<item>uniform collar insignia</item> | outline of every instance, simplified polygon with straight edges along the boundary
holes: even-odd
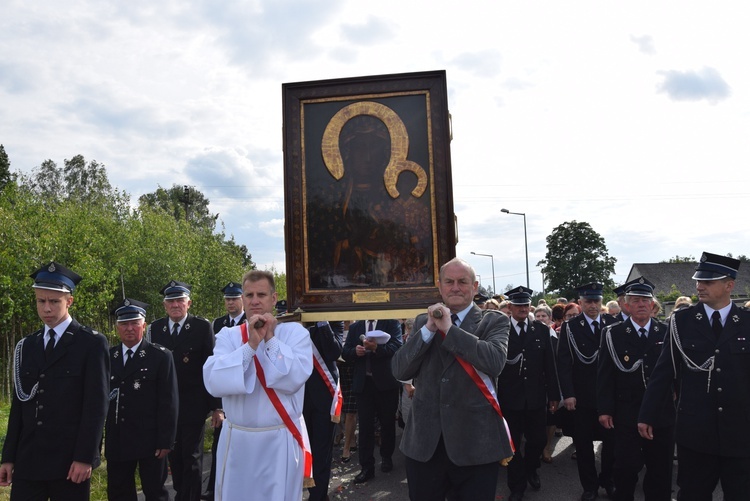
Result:
[[[701,319],[702,321],[703,315],[703,314],[699,312],[697,314],[696,312],[695,318],[700,321]]]
[[[658,325],[654,325],[653,328],[654,332],[659,332],[660,330]]]
[[[114,352],[113,356],[115,359],[119,358],[120,352],[120,350],[118,350]]]
[[[580,322],[580,324],[582,327],[585,326],[585,320],[582,319]]]
[[[629,327],[627,327],[626,330],[627,333],[631,333],[632,331],[633,330]]]
[[[167,325],[164,325],[163,330],[163,332],[167,332]]]
[[[143,347],[142,346],[139,350],[138,355],[139,353],[139,357],[144,358],[146,355],[145,348]]]
[[[184,328],[187,330],[191,329],[190,328],[190,324],[186,322],[184,325]]]
[[[740,319],[739,320],[739,316],[735,314],[735,315],[732,316],[732,318],[733,322],[738,323]]]

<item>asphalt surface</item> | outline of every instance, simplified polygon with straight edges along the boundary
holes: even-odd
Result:
[[[331,501],[358,500],[401,501],[409,501],[407,482],[404,467],[404,457],[397,448],[393,457],[394,469],[388,473],[382,473],[379,469],[380,459],[376,448],[375,457],[378,467],[374,478],[362,484],[354,484],[353,479],[359,473],[358,452],[353,452],[349,463],[341,463],[342,445],[334,446],[332,476],[329,486],[329,497]],[[577,475],[576,461],[571,459],[573,451],[572,440],[568,437],[555,438],[555,444],[552,464],[541,463],[540,475],[542,486],[540,491],[534,491],[529,487],[526,491],[523,501],[571,501],[578,500],[582,492]],[[503,501],[508,499],[510,493],[507,487],[506,469],[501,467],[496,490],[496,501]],[[204,454],[204,492],[210,466],[211,454]],[[645,501],[640,481],[635,492],[635,501]],[[721,497],[719,486],[712,499],[718,501]],[[170,476],[167,483],[171,496],[174,497]],[[607,499],[606,493],[600,488],[599,499]],[[397,445],[400,441],[402,430],[397,427]],[[308,499],[306,490],[302,496],[303,501]],[[676,486],[671,497],[676,500]],[[672,476],[676,477],[676,462]],[[144,496],[139,493],[139,500],[145,500]],[[599,456],[599,446],[597,442],[597,459]]]

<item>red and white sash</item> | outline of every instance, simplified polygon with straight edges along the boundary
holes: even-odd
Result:
[[[260,363],[256,354],[253,358],[258,378],[268,397],[287,428],[296,440],[303,452],[304,458],[304,473],[303,488],[312,487],[315,485],[312,477],[312,456],[306,430],[301,433],[291,418],[274,390],[267,387],[264,371]],[[247,344],[248,340],[247,322],[243,322],[241,326],[242,342]]]
[[[336,382],[334,378],[314,343],[312,344],[313,358],[313,364],[316,370],[326,385],[332,397],[332,402],[330,410],[331,417],[331,421],[335,423],[339,423],[343,401],[340,385],[340,381]]]
[[[511,435],[509,427],[502,413],[497,396],[489,376],[478,370],[469,362],[454,354],[456,359],[500,417],[502,421],[513,453],[515,453],[515,447]],[[502,459],[503,464],[507,464],[513,457]],[[446,335],[443,331],[438,331],[444,340]]]

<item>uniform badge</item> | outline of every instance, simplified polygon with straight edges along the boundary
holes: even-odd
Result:
[[[627,362],[631,359],[630,358],[628,355],[625,355],[623,358],[624,361]]]
[[[626,333],[631,333],[632,331],[633,330],[629,327],[626,328]]]
[[[48,271],[51,272],[51,273],[56,271],[56,267],[55,267],[54,263],[50,263],[49,268],[48,266]]]
[[[144,358],[146,355],[145,350],[141,349],[140,351],[139,349],[139,357]]]
[[[189,357],[186,353],[183,358],[183,363],[186,363],[186,365],[189,361]]]
[[[141,388],[141,384],[139,380],[135,380],[133,384],[133,388],[134,390],[138,390]]]
[[[120,350],[118,350],[114,352],[113,357],[113,358],[118,359],[120,355]]]
[[[176,282],[174,280],[170,282],[170,287],[172,287],[176,286]]]
[[[167,325],[164,325],[163,328],[163,332],[167,332]]]
[[[732,318],[733,322],[738,323],[739,321],[740,320],[738,315],[733,315]]]
[[[654,332],[659,332],[660,330],[658,325],[654,325],[653,330],[654,328]]]
[[[128,299],[125,299],[125,301],[123,303],[124,306],[130,306],[131,303],[130,302]]]
[[[585,326],[585,320],[582,319],[580,322],[580,324],[582,327]]]
[[[187,330],[191,329],[190,328],[190,324],[188,323],[186,323],[184,327]]]
[[[696,312],[695,318],[700,321],[703,317],[702,313],[698,312],[697,314]]]

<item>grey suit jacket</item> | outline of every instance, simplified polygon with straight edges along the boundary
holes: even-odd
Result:
[[[420,330],[427,322],[426,314],[419,315],[415,320],[412,334],[405,345],[394,354],[392,361],[393,375],[400,380],[414,379],[416,388],[411,409],[399,449],[407,456],[415,460],[425,462],[432,457],[442,435],[448,458],[458,466],[480,465],[502,460],[513,455],[502,420],[456,359],[458,355],[494,381],[503,369],[507,356],[509,317],[493,310],[482,310],[474,306],[459,327],[452,326],[444,339],[437,332],[428,344],[423,341]]]

